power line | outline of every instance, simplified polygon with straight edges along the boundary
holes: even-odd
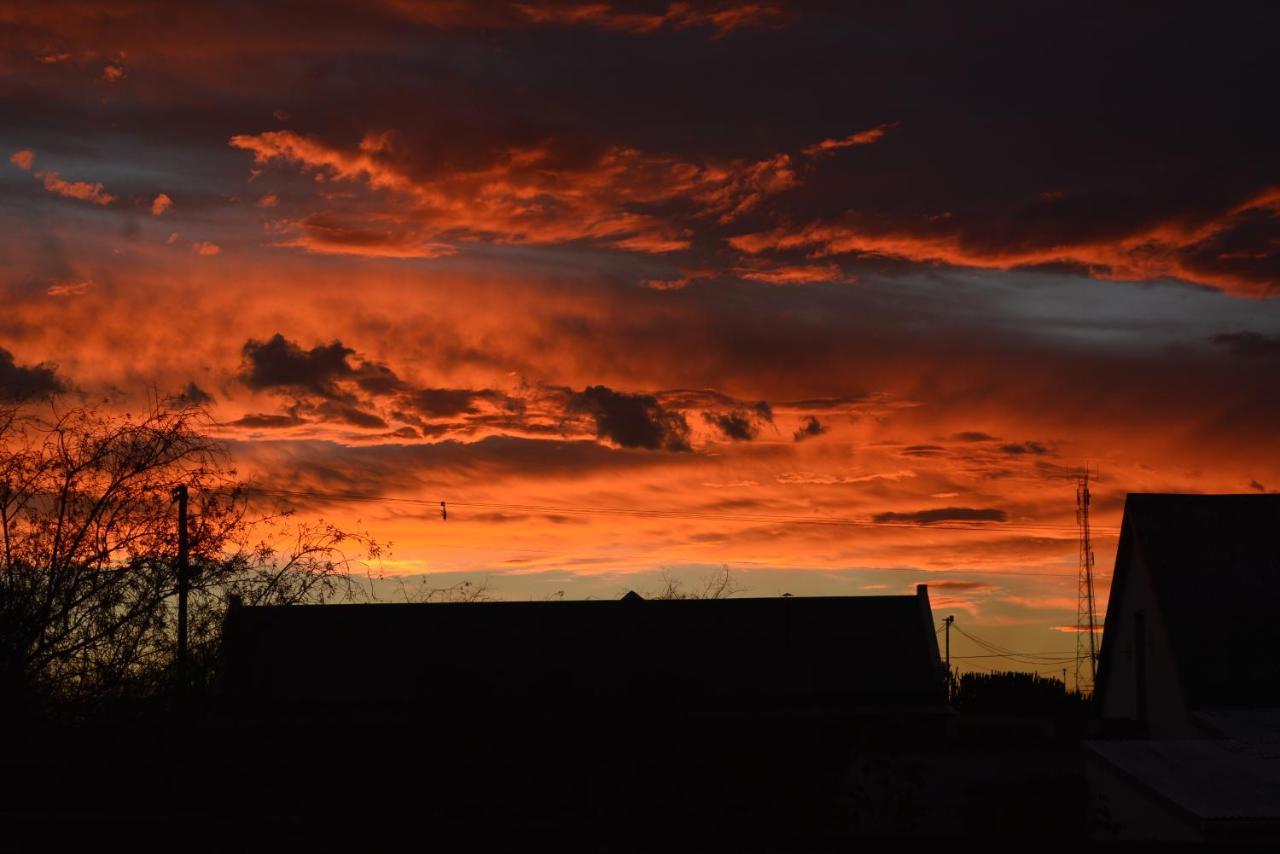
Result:
[[[978,654],[963,656],[952,656],[956,659],[979,659],[998,658],[1025,665],[1038,666],[1042,669],[1044,665],[1066,664],[1074,660],[1074,654],[1069,651],[1052,651],[1041,653],[1014,651],[983,639],[955,625],[957,631],[986,651],[986,654]]]
[[[449,506],[520,512],[619,515],[666,519],[685,519],[872,528],[904,528],[930,530],[1033,533],[1046,534],[1076,534],[1076,527],[1048,524],[990,523],[955,520],[935,522],[883,521],[781,514],[733,514],[696,511],[661,510],[637,508],[535,505],[504,502],[474,502],[450,500]],[[352,501],[376,503],[395,503],[436,508],[440,502],[436,500],[353,493],[338,493],[246,486],[242,491],[265,495],[307,498],[336,502]]]

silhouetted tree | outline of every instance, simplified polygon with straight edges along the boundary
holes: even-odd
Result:
[[[396,580],[403,602],[416,604],[433,603],[471,603],[493,601],[497,598],[491,589],[488,577],[477,583],[467,580],[443,587],[432,586],[427,577],[419,576],[412,583],[408,583],[402,578]]]
[[[965,673],[960,675],[957,681],[955,704],[961,711],[1018,715],[1042,715],[1051,716],[1073,711],[1082,706],[1083,698],[1077,693],[1069,693],[1061,680],[1041,676],[1035,673],[1010,671],[986,673]]]
[[[378,543],[325,523],[291,525],[288,512],[253,516],[224,447],[211,436],[209,414],[186,398],[176,398],[138,416],[113,414],[101,406],[64,406],[56,399],[37,404],[0,403],[0,673],[6,713],[20,713],[47,701],[80,702],[153,694],[172,683],[175,637],[177,523],[171,495],[178,484],[187,484],[191,498],[189,530],[191,568],[190,646],[197,676],[214,658],[224,606],[233,593],[249,604],[285,604],[359,593],[350,571],[359,556],[378,557]]]
[[[713,572],[704,578],[699,586],[693,589],[687,589],[679,579],[673,577],[664,569],[662,573],[664,587],[656,593],[651,594],[646,598],[658,600],[711,599],[729,598],[744,590],[732,576],[727,565],[722,565],[721,569]]]

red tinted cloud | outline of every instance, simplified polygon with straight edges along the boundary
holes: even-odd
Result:
[[[258,167],[279,163],[295,165],[323,182],[352,182],[389,195],[356,203],[346,214],[338,235],[333,211],[302,221],[302,235],[285,244],[360,254],[385,255],[387,247],[431,246],[427,255],[414,250],[413,258],[441,254],[455,240],[486,240],[499,243],[550,244],[589,239],[636,252],[664,253],[689,247],[689,231],[660,208],[682,207],[686,216],[728,223],[760,204],[764,198],[797,186],[798,178],[788,154],[780,154],[761,161],[694,162],[614,145],[586,158],[568,158],[551,147],[510,147],[479,166],[420,175],[387,134],[367,134],[355,148],[343,148],[285,130],[232,137],[229,145],[251,152]],[[367,222],[355,224],[356,216],[364,216]]]
[[[30,171],[34,162],[34,153],[30,150],[21,150],[14,153],[10,156],[10,162],[25,171]]]
[[[65,197],[88,201],[94,204],[106,206],[111,203],[115,197],[105,192],[103,184],[99,182],[93,183],[80,181],[74,182],[69,182],[61,178],[58,172],[52,171],[38,173],[36,177],[42,179],[44,188],[51,192]]]
[[[1280,287],[1280,257],[1271,249],[1231,252],[1221,250],[1234,244],[1238,235],[1267,231],[1273,247],[1280,236],[1280,189],[1269,188],[1216,215],[1197,220],[1171,219],[1123,233],[1078,240],[1061,239],[1051,230],[1002,241],[989,223],[967,222],[961,217],[933,217],[901,225],[854,212],[837,221],[796,228],[785,227],[730,238],[730,245],[750,255],[800,250],[816,257],[847,255],[877,256],[919,262],[1002,270],[1039,265],[1062,264],[1084,267],[1096,278],[1135,281],[1174,278],[1214,287],[1234,294],[1258,297],[1273,295]]]
[[[455,254],[456,250],[447,243],[425,241],[414,229],[402,227],[390,222],[379,228],[347,224],[330,215],[321,213],[309,216],[294,223],[285,224],[295,235],[275,245],[298,248],[317,254],[345,254],[389,258],[436,258]]]
[[[791,284],[804,284],[826,282],[854,282],[853,277],[846,276],[837,264],[813,264],[811,265],[785,265],[767,268],[738,267],[733,270],[734,274],[744,279],[782,285]]]
[[[152,215],[159,216],[165,213],[173,204],[172,200],[167,194],[161,193],[155,197],[152,203],[151,208]]]
[[[849,136],[837,139],[829,138],[810,146],[806,147],[802,150],[805,155],[816,156],[829,153],[839,149],[860,145],[872,144],[880,140],[886,132],[896,126],[896,122],[881,125],[871,129],[853,133]]]

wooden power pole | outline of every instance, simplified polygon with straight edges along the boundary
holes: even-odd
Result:
[[[177,696],[179,711],[185,711],[186,697],[189,677],[188,632],[189,563],[188,548],[188,486],[180,483],[174,490],[174,498],[177,503],[178,513],[178,547],[177,570],[178,614],[177,643]]]
[[[953,699],[954,695],[954,681],[950,665],[950,633],[954,619],[954,615],[949,615],[944,618],[945,632],[945,659],[947,679],[948,700]]]

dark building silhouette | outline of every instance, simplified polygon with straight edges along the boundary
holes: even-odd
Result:
[[[943,673],[926,586],[915,596],[739,598],[695,600],[645,600],[634,592],[617,601],[437,603],[234,608],[227,618],[225,687],[228,699],[237,707],[301,707],[422,706],[439,712],[498,701],[532,705],[595,704],[648,705],[675,702],[702,709],[734,708],[851,711],[935,711],[944,704]]]
[[[1102,738],[1087,745],[1099,835],[1136,838],[1199,839],[1218,837],[1273,838],[1280,829],[1280,658],[1267,638],[1275,622],[1275,607],[1280,598],[1280,495],[1185,495],[1131,494],[1127,499],[1104,631],[1095,696]]]
[[[244,774],[238,783],[248,802],[267,802],[282,815],[314,815],[314,805],[292,793],[354,781],[381,781],[385,807],[398,814],[507,827],[612,828],[821,834],[857,830],[850,787],[897,785],[894,781],[849,782],[855,757],[942,744],[950,717],[927,587],[912,596],[736,598],[709,600],[646,600],[634,594],[612,601],[405,604],[233,608],[226,621],[222,701],[233,753],[270,756],[276,774]],[[901,798],[890,790],[874,809],[898,813]]]

